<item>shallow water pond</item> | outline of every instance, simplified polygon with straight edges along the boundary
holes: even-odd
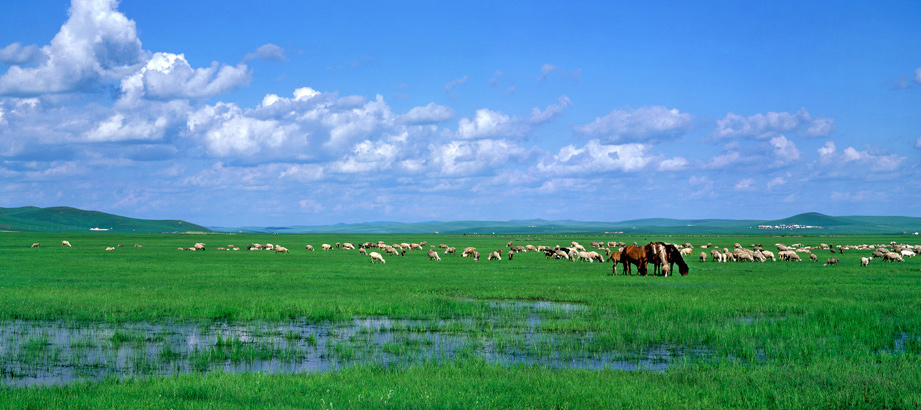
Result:
[[[303,321],[276,323],[216,323],[208,324],[170,323],[71,323],[60,321],[22,321],[0,322],[0,382],[13,387],[69,383],[81,380],[99,380],[109,377],[139,377],[220,370],[231,373],[250,372],[281,373],[325,372],[356,364],[399,366],[425,362],[447,362],[472,359],[502,364],[538,364],[552,367],[635,370],[640,369],[663,370],[678,358],[699,353],[676,348],[660,347],[630,355],[613,352],[587,353],[579,347],[592,343],[590,334],[557,334],[538,329],[544,314],[575,313],[585,310],[585,306],[547,302],[482,301],[508,313],[502,318],[518,320],[516,326],[504,327],[491,323],[489,332],[480,332],[480,323],[472,319],[426,321],[395,319],[384,317],[356,318],[346,323],[310,323]]]

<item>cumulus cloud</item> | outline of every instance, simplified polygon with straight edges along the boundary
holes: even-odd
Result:
[[[288,60],[284,49],[272,43],[268,43],[261,46],[255,51],[244,56],[244,61],[248,61],[260,59],[267,61],[283,62]]]
[[[537,166],[538,171],[551,175],[583,175],[594,172],[612,172],[616,171],[629,172],[634,172],[646,167],[653,159],[648,153],[650,146],[643,144],[604,144],[597,140],[590,140],[586,145],[580,148],[570,144],[560,149],[558,153],[547,159],[540,161]]]
[[[572,102],[564,95],[559,98],[557,103],[549,105],[545,110],[533,108],[530,117],[524,118],[512,117],[503,113],[484,108],[477,110],[473,118],[463,118],[458,121],[457,136],[463,139],[496,138],[521,137],[531,132],[535,127],[552,119],[561,114]]]
[[[454,117],[455,111],[449,107],[433,103],[429,103],[427,106],[415,107],[411,109],[405,114],[401,116],[402,121],[408,124],[432,124],[447,121]]]
[[[780,165],[786,165],[798,161],[801,157],[801,153],[797,148],[793,141],[789,140],[784,136],[779,136],[771,139],[769,144],[773,147],[776,160],[775,164]]]
[[[769,112],[765,114],[761,113],[746,117],[730,112],[722,119],[717,121],[717,127],[712,134],[713,138],[722,139],[751,137],[761,139],[769,139],[785,133],[795,133],[800,136],[811,137],[825,137],[835,130],[834,120],[830,118],[813,118],[804,108],[795,113],[783,112]]]
[[[251,78],[245,65],[232,66],[221,65],[214,61],[210,67],[193,69],[182,54],[162,53],[158,52],[154,54],[143,68],[131,76],[122,80],[121,87],[125,100],[133,100],[141,97],[145,98],[162,100],[177,99],[194,99],[215,96],[249,83]]]
[[[449,176],[464,176],[480,174],[489,171],[494,171],[504,166],[513,160],[522,158],[527,155],[527,151],[521,146],[508,140],[500,140],[482,139],[471,141],[452,141],[446,144],[431,147],[432,161],[441,174]]]
[[[846,174],[855,174],[869,172],[894,172],[909,158],[895,154],[890,154],[878,149],[859,150],[853,147],[848,147],[838,152],[833,141],[827,141],[824,147],[818,149],[820,156],[817,163],[830,169],[835,170],[835,175]]]
[[[67,21],[49,44],[40,49],[43,56],[41,64],[35,67],[25,67],[14,65],[0,77],[0,95],[37,95],[49,93],[62,93],[94,89],[112,80],[118,80],[135,71],[137,67],[146,61],[147,55],[141,47],[134,22],[116,10],[117,0],[73,0]]]
[[[666,159],[660,162],[657,168],[660,171],[678,171],[686,169],[689,164],[687,159],[679,156],[670,159]]]
[[[635,142],[673,139],[689,131],[693,125],[693,116],[675,109],[671,109],[661,106],[650,106],[632,110],[616,109],[603,117],[598,117],[591,123],[573,128],[577,133],[594,138],[604,138],[609,141],[620,142]]]
[[[43,56],[40,48],[36,45],[30,45],[23,47],[18,41],[0,49],[0,63],[11,65],[27,65],[39,63]]]

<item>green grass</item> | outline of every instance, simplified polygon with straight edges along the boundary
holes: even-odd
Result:
[[[120,396],[127,407],[288,407],[360,407],[607,408],[616,407],[785,408],[915,408],[919,407],[921,324],[921,259],[859,267],[859,258],[870,252],[850,251],[841,256],[841,266],[824,267],[819,263],[699,263],[694,252],[689,277],[611,277],[610,265],[547,260],[539,253],[518,254],[513,261],[486,262],[485,254],[514,240],[515,244],[567,245],[570,241],[687,242],[728,247],[760,243],[773,250],[773,243],[840,244],[919,242],[916,236],[812,236],[808,237],[511,235],[470,237],[437,235],[168,235],[0,234],[0,320],[62,320],[72,322],[230,322],[304,320],[315,322],[347,320],[357,317],[384,317],[421,320],[398,331],[461,333],[511,349],[523,348],[515,329],[526,329],[528,311],[542,318],[537,328],[552,335],[590,335],[591,343],[564,342],[562,352],[636,352],[664,347],[706,350],[708,355],[662,372],[627,372],[507,367],[467,361],[476,355],[459,352],[456,364],[427,364],[391,369],[361,367],[328,374],[296,375],[192,375],[48,388],[0,390],[0,402],[13,407],[111,407]],[[391,243],[428,241],[430,245],[477,246],[485,257],[478,264],[457,254],[432,263],[422,250],[387,258],[387,264],[373,264],[355,251],[305,252],[305,244],[377,241]],[[239,360],[276,354],[228,339],[217,349],[197,355],[194,368],[207,371],[215,360]],[[490,300],[555,301],[582,305],[587,308],[573,311],[544,311],[524,307],[525,316],[491,304]],[[233,244],[242,248],[251,242],[283,244],[291,254],[256,251],[221,252],[213,248]],[[329,353],[345,359],[363,356],[356,344],[334,343]],[[416,346],[391,344],[385,351],[399,355],[415,352]],[[197,242],[209,244],[206,252],[176,251]],[[131,343],[136,335],[115,333],[112,343]],[[176,353],[164,350],[159,357],[172,359]],[[29,249],[32,242],[43,242],[43,248]],[[832,255],[816,251],[821,262]],[[58,246],[66,238],[74,248]],[[30,354],[44,354],[37,344]],[[105,246],[127,245],[107,252]],[[376,325],[362,334],[380,331]]]

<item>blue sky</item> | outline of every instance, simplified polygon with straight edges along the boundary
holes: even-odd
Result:
[[[708,2],[701,4],[662,2],[389,2],[207,1],[5,1],[0,23],[0,207],[69,205],[141,218],[182,219],[211,226],[308,225],[372,221],[559,219],[615,221],[646,217],[772,219],[813,211],[836,215],[921,215],[921,5],[917,2]]]

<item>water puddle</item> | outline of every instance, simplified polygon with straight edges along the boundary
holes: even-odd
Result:
[[[503,365],[524,364],[563,368],[636,370],[643,369],[662,371],[681,359],[706,353],[675,347],[659,347],[638,353],[588,352],[583,349],[593,343],[591,334],[548,332],[539,327],[543,320],[557,320],[560,313],[578,314],[589,309],[583,305],[533,301],[474,300],[504,311],[503,322],[467,319],[445,320],[406,320],[383,317],[357,318],[345,323],[309,323],[305,321],[274,323],[216,323],[210,324],[168,323],[73,323],[61,321],[18,321],[0,322],[0,383],[13,387],[65,384],[82,380],[97,381],[110,377],[142,377],[222,370],[229,373],[255,372],[272,373],[326,372],[357,364],[373,364],[391,367],[433,362],[442,363],[466,360],[480,360]]]

